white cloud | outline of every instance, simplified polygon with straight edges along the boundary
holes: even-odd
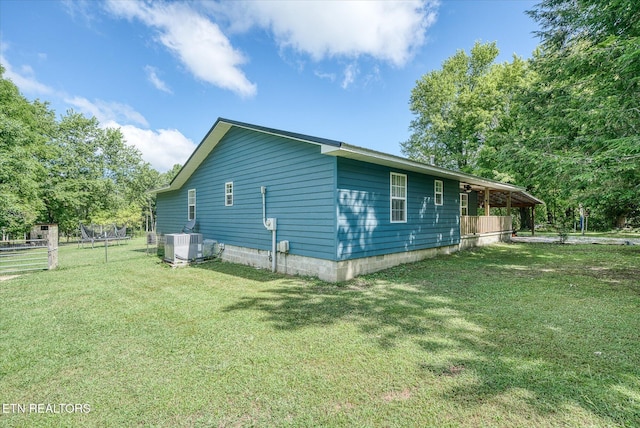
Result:
[[[314,75],[319,78],[328,80],[332,82],[334,82],[336,78],[336,77],[335,73],[328,73],[317,70],[315,72],[314,70]]]
[[[147,3],[128,1],[118,1],[110,0],[106,8],[114,15],[129,19],[137,19],[158,32],[157,40],[179,59],[196,78],[247,97],[255,95],[257,88],[255,84],[249,81],[240,67],[247,62],[245,56],[233,47],[228,39],[216,24],[186,4],[182,3]]]
[[[183,165],[195,149],[195,144],[176,129],[164,129],[154,130],[142,129],[132,125],[121,125],[113,121],[103,124],[104,127],[119,128],[123,134],[127,143],[137,148],[142,154],[143,159],[151,164],[157,170],[164,172],[172,168],[174,164],[178,163]]]
[[[148,80],[159,90],[171,94],[173,93],[166,83],[159,78],[157,74],[157,68],[147,65],[145,68],[147,75]]]
[[[91,101],[85,98],[76,96],[77,97],[65,98],[64,101],[69,104],[76,107],[79,111],[90,116],[95,116],[99,122],[103,123],[112,121],[116,122],[133,123],[145,126],[150,126],[144,116],[128,105],[116,102],[111,102],[100,100]]]
[[[74,21],[83,23],[86,27],[91,27],[94,22],[98,19],[96,14],[94,1],[86,0],[63,0],[62,4],[64,8]]]
[[[357,64],[353,63],[347,66],[344,71],[344,77],[341,86],[343,89],[347,89],[355,80],[357,75],[359,74],[359,70],[357,66]]]
[[[364,77],[363,82],[364,86],[367,86],[372,83],[381,81],[380,72],[380,70],[378,66],[374,66],[370,72]]]
[[[20,67],[21,71],[19,72],[13,69],[12,65],[8,62],[4,56],[4,51],[8,49],[9,45],[4,42],[0,42],[0,63],[5,69],[4,77],[10,80],[23,92],[32,95],[51,95],[55,93],[54,89],[46,85],[41,83],[36,79],[35,74],[31,66],[27,65],[23,65]]]
[[[393,64],[400,67],[410,60],[415,50],[425,43],[425,30],[435,22],[437,8],[439,4],[438,0],[390,1],[266,1],[232,2],[224,3],[224,8],[217,6],[215,12],[227,14],[230,24],[229,29],[241,31],[256,25],[272,32],[280,48],[293,50],[310,56],[317,61],[334,57],[344,57],[354,59],[364,55]]]
[[[15,72],[10,64],[2,54],[7,48],[7,44],[3,42],[0,46],[0,62],[5,68],[5,77],[11,79],[16,86],[23,92],[34,94],[44,94],[59,98],[78,109],[81,113],[91,116],[95,116],[103,128],[120,128],[128,144],[137,148],[142,154],[143,159],[162,172],[169,170],[176,163],[184,164],[195,148],[195,144],[176,129],[160,129],[156,130],[142,129],[135,124],[148,127],[148,123],[144,116],[127,104],[99,100],[91,101],[86,98],[77,96],[73,97],[57,91],[37,81],[33,75],[33,69],[27,65],[20,66],[21,73]]]

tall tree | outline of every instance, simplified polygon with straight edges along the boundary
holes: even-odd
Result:
[[[117,220],[129,222],[140,220],[147,203],[146,190],[154,185],[150,181],[157,180],[158,174],[153,175],[148,164],[144,163],[138,150],[127,144],[120,130],[101,127],[95,117],[89,118],[69,110],[59,123],[57,138],[53,141],[51,152],[55,154],[47,160],[48,177],[45,191],[49,220],[60,224],[60,229],[69,232],[75,230],[79,221],[112,222]]]
[[[411,123],[410,128],[412,132],[410,139],[402,144],[402,151],[413,159],[427,161],[433,156],[438,165],[469,172],[474,170],[478,153],[488,129],[493,125],[499,105],[498,88],[498,73],[493,64],[499,52],[495,43],[482,44],[478,42],[472,47],[470,56],[461,49],[442,64],[442,68],[425,74],[416,84],[415,88],[411,91],[410,110],[416,117]]]
[[[16,234],[28,230],[44,208],[40,193],[42,180],[46,172],[39,160],[46,155],[46,144],[55,130],[55,121],[54,114],[45,103],[39,101],[29,102],[19,92],[17,87],[9,80],[4,78],[4,68],[0,67],[0,228],[6,233]]]
[[[494,137],[497,129],[507,129],[517,103],[517,96],[531,79],[527,63],[515,55],[512,62],[496,64],[495,60],[499,52],[495,43],[476,43],[468,56],[464,51],[459,51],[443,63],[442,69],[427,73],[417,83],[411,94],[411,110],[417,116],[411,123],[412,134],[409,141],[402,143],[403,152],[413,159],[426,161],[433,157],[438,165],[473,173],[507,182],[515,182],[521,185],[531,186],[535,184],[530,180],[522,180],[519,168],[511,168],[502,162],[498,145],[504,143]],[[522,210],[521,215],[528,216],[528,211]],[[524,216],[522,224],[530,224]]]
[[[529,14],[541,24],[542,49],[532,63],[540,78],[534,90],[526,96],[528,105],[545,105],[546,109],[536,126],[538,131],[529,143],[530,147],[537,146],[540,153],[552,153],[571,161],[564,161],[561,166],[568,174],[574,206],[580,201],[594,208],[596,219],[604,226],[623,225],[628,216],[640,216],[640,48],[640,4],[633,0],[600,1],[596,0],[544,0]]]
[[[640,48],[640,4],[634,0],[544,0],[530,13],[541,25],[541,46],[527,63],[516,59],[511,63],[489,66],[480,85],[464,84],[473,81],[472,62],[460,52],[445,62],[442,69],[425,75],[412,92],[411,107],[417,118],[410,124],[414,134],[403,145],[404,152],[412,157],[424,160],[441,150],[444,165],[506,181],[515,180],[546,200],[550,221],[561,223],[565,213],[582,203],[591,209],[592,223],[604,228],[623,224],[630,216],[640,223]],[[458,63],[457,73],[445,72]],[[473,88],[483,88],[473,96]],[[460,76],[468,78],[460,83]]]
[[[433,157],[438,165],[468,172],[476,172],[478,157],[489,132],[495,127],[508,107],[511,98],[510,87],[524,71],[525,65],[521,59],[515,57],[511,64],[493,64],[499,52],[495,43],[481,43],[477,42],[468,54],[462,49],[443,62],[442,68],[425,74],[417,83],[411,94],[410,108],[415,117],[410,126],[412,133],[410,139],[402,144],[402,149],[405,154],[414,159],[426,161]]]
[[[46,104],[39,101],[29,102],[12,82],[4,77],[4,70],[0,65],[0,228],[3,232],[13,234],[27,231],[36,221],[58,223],[60,232],[71,234],[76,231],[80,221],[142,225],[143,218],[149,213],[153,216],[155,202],[148,190],[159,187],[172,179],[179,169],[179,164],[167,173],[161,175],[142,159],[140,152],[126,142],[120,129],[103,128],[95,117],[89,118],[71,110],[56,121],[55,114]]]

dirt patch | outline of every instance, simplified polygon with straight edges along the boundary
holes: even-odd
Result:
[[[334,409],[334,410],[338,411],[342,411],[351,410],[355,408],[355,405],[348,401],[347,401],[343,403],[339,403],[335,404]]]
[[[614,283],[627,283],[631,285],[631,288],[638,289],[638,278],[640,278],[640,269],[628,268],[606,268],[592,267],[576,273],[581,273],[585,275],[605,282]]]
[[[19,275],[6,275],[4,276],[0,276],[0,281],[3,281],[12,279],[21,276]]]
[[[444,376],[448,376],[452,377],[460,375],[465,369],[466,368],[462,365],[452,365],[443,370],[442,375]]]
[[[424,364],[420,364],[420,368],[427,370],[431,372],[437,376],[456,377],[464,372],[465,368],[463,364],[453,364],[443,367],[435,367],[430,365]]]
[[[385,402],[398,401],[403,401],[408,399],[411,398],[412,394],[410,389],[406,388],[404,390],[400,391],[392,391],[387,393],[382,396],[382,398]]]

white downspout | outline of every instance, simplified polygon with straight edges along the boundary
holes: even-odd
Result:
[[[272,272],[276,273],[277,267],[277,259],[276,242],[277,244],[276,235],[276,218],[266,218],[266,186],[261,186],[262,201],[263,213],[263,224],[266,229],[272,231],[272,247],[271,252]]]

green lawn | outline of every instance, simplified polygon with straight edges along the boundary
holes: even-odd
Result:
[[[60,248],[60,269],[0,281],[0,399],[3,405],[0,426],[224,426],[505,426],[546,426],[579,427],[640,426],[640,246],[505,244],[402,266],[336,286],[315,280],[283,276],[226,263],[212,262],[189,268],[171,269],[145,253],[144,242],[137,240],[121,247],[109,247],[109,263],[104,263],[104,249]],[[41,413],[29,412],[31,405],[43,404]],[[82,412],[61,404],[79,404]]]
[[[640,232],[636,231],[615,230],[603,232],[596,232],[588,231],[583,234],[578,230],[574,232],[572,228],[568,233],[568,236],[573,237],[587,237],[606,238],[629,239],[635,239],[640,238]],[[558,231],[547,228],[541,230],[536,230],[535,236],[549,236],[558,237]],[[518,236],[531,236],[531,232],[527,230],[523,231],[517,231]]]

